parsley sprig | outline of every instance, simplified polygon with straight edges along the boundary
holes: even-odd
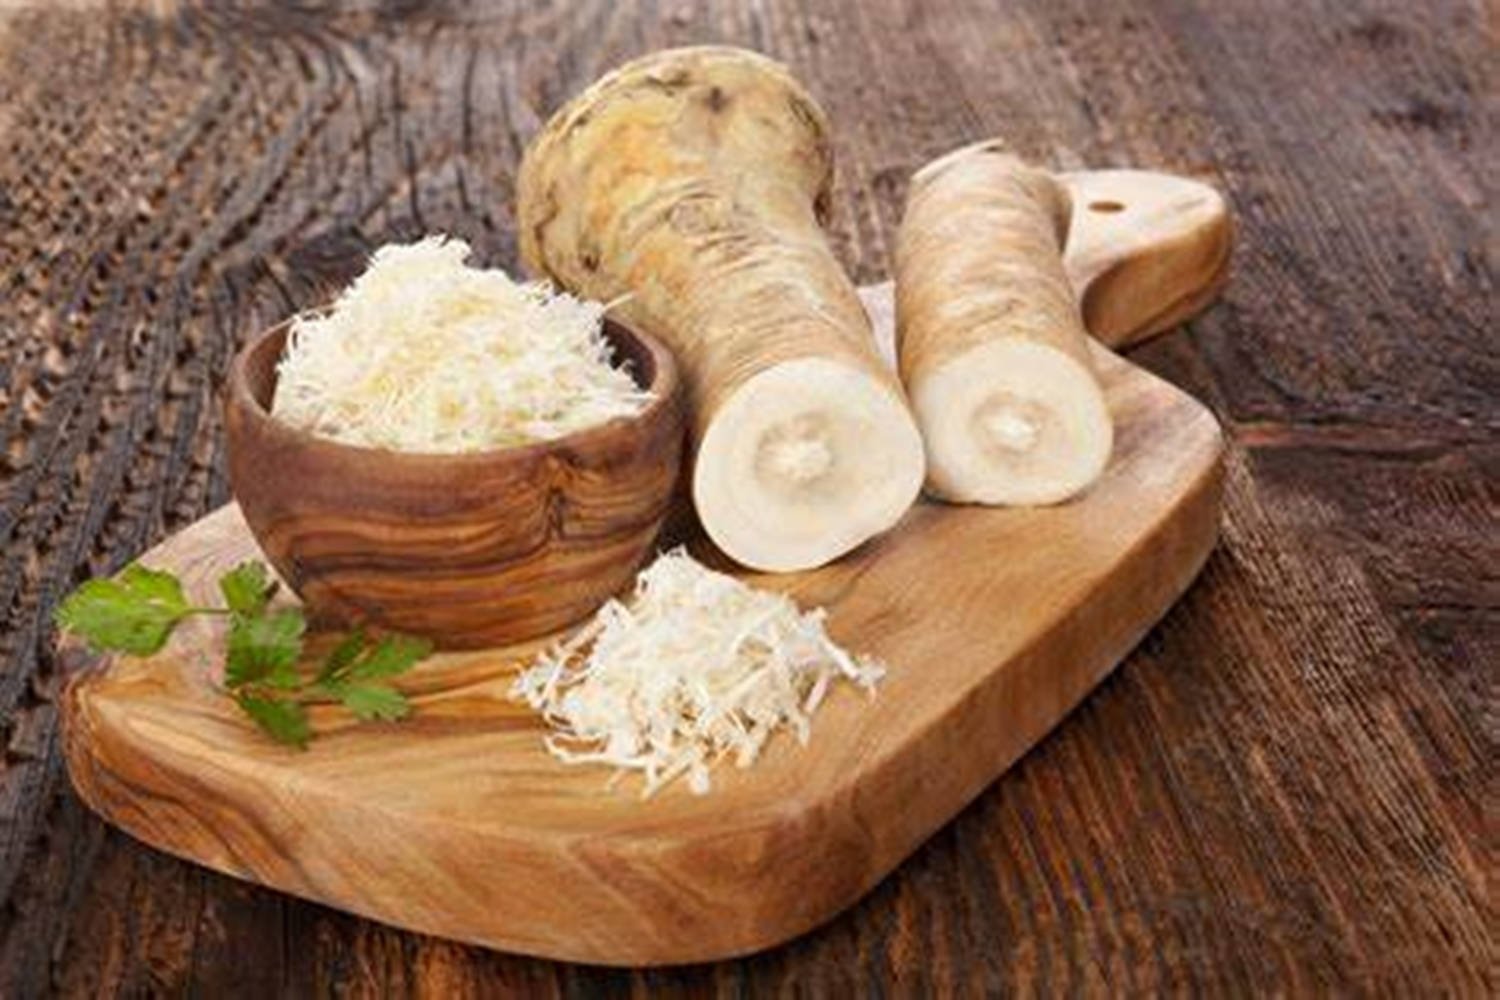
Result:
[[[299,608],[270,608],[278,586],[261,562],[244,562],[219,578],[223,606],[200,606],[190,603],[179,580],[171,573],[131,564],[114,577],[88,580],[65,599],[56,612],[57,625],[98,649],[145,657],[160,651],[178,624],[194,614],[228,618],[224,679],[225,691],[266,734],[279,742],[305,748],[312,734],[306,706],[318,702],[340,702],[362,720],[394,720],[407,716],[412,708],[403,694],[387,682],[431,653],[428,641],[401,635],[369,636],[360,628],[346,635],[327,653],[310,676],[301,669],[307,621]]]

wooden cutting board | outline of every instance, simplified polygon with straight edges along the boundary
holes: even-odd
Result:
[[[1055,508],[1000,510],[920,503],[894,531],[828,567],[802,574],[749,578],[829,610],[829,630],[839,642],[883,659],[890,670],[875,699],[839,689],[818,715],[809,747],[778,737],[752,770],[716,769],[712,794],[694,797],[681,782],[642,802],[632,778],[609,791],[607,768],[564,767],[544,752],[540,720],[506,698],[510,675],[536,645],[433,657],[404,682],[417,712],[402,724],[356,724],[336,706],[313,711],[317,737],[306,753],[264,740],[215,688],[222,639],[212,624],[192,620],[157,658],[100,658],[79,669],[65,694],[65,749],[72,781],[92,809],[149,844],[227,873],[413,930],[542,956],[614,964],[658,964],[708,960],[766,948],[810,929],[854,902],[1062,719],[1119,661],[1190,584],[1216,540],[1220,496],[1221,434],[1209,411],[1177,389],[1100,348],[1097,356],[1117,429],[1115,453],[1105,476],[1081,499]],[[1222,279],[1230,239],[1222,199],[1202,185],[1158,175],[1110,172],[1070,177],[1081,203],[1069,244],[1069,263],[1093,328],[1119,344],[1181,317],[1211,297]],[[207,598],[219,573],[258,552],[237,508],[231,503],[160,545],[141,560],[183,576],[191,594]],[[864,290],[876,326],[890,342],[890,286]]]

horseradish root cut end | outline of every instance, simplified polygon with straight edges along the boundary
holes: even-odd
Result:
[[[788,571],[824,564],[896,523],[922,488],[923,444],[904,401],[865,370],[816,356],[778,363],[757,373],[736,389],[710,419],[702,438],[693,477],[693,497],[701,519],[714,543],[742,563],[765,571]]]
[[[979,345],[929,370],[912,388],[913,405],[929,452],[928,488],[934,495],[955,501],[997,505],[1043,505],[1061,502],[1083,490],[1101,474],[1111,453],[1112,427],[1105,403],[1089,369],[1063,351],[1022,338],[998,338]]]

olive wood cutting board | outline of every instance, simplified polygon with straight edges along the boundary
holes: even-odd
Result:
[[[919,503],[894,531],[816,572],[748,578],[828,609],[830,633],[851,649],[881,657],[890,670],[875,697],[838,689],[819,712],[808,747],[779,735],[753,769],[716,768],[711,793],[696,797],[680,782],[642,802],[635,777],[608,789],[608,768],[562,765],[544,752],[540,719],[506,698],[512,672],[539,644],[434,656],[402,681],[417,710],[403,723],[357,724],[336,706],[314,708],[315,741],[304,753],[268,742],[215,687],[223,639],[212,624],[192,619],[156,658],[93,658],[79,667],[65,695],[65,749],[72,781],[92,809],[147,843],[229,874],[417,931],[529,954],[609,964],[665,964],[713,959],[767,948],[812,928],[855,901],[1057,724],[1120,661],[1193,580],[1217,538],[1222,444],[1216,420],[1194,399],[1100,347],[1096,355],[1116,427],[1115,453],[1103,478],[1078,500],[1046,509],[992,509]],[[1116,347],[1178,321],[1210,300],[1223,280],[1230,239],[1224,202],[1211,188],[1163,175],[1115,171],[1066,176],[1078,202],[1067,257],[1093,332]],[[143,563],[177,572],[193,595],[208,597],[220,572],[259,554],[237,507],[228,504],[144,555]],[[889,347],[892,302],[889,285],[863,290],[877,329]]]

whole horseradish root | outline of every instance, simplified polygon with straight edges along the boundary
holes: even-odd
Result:
[[[1033,169],[988,142],[962,148],[924,167],[913,178],[899,235],[896,259],[897,331],[900,369],[926,443],[929,492],[946,500],[992,504],[1049,504],[1067,499],[1090,485],[1102,473],[1112,449],[1112,424],[1090,361],[1085,328],[1060,254],[1070,216],[1068,196],[1049,174]]]
[[[575,293],[605,301],[626,297],[615,311],[626,323],[662,339],[676,352],[690,391],[695,449],[691,492],[704,529],[729,556],[750,567],[784,572],[824,564],[896,523],[914,500],[925,472],[922,442],[898,380],[878,357],[868,318],[820,228],[833,175],[825,114],[780,65],[747,50],[703,46],[657,53],[613,70],[556,114],[527,151],[519,176],[518,209],[522,254],[527,265]]]

